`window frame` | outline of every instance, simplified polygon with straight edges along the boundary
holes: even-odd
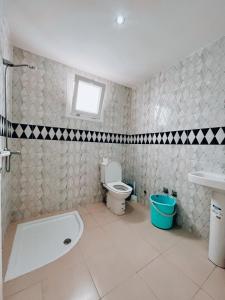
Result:
[[[103,105],[104,98],[106,85],[103,83],[86,77],[78,75],[75,75],[75,80],[73,96],[72,102],[71,113],[75,118],[86,120],[100,121],[101,120]],[[76,109],[77,99],[78,94],[78,90],[79,82],[81,81],[101,88],[101,95],[100,99],[98,112],[97,114],[83,111]]]

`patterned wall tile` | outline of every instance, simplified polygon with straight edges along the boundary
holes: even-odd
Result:
[[[26,62],[37,66],[37,71],[17,70],[13,73],[13,106],[12,145],[15,149],[21,149],[22,154],[21,159],[14,158],[12,179],[11,196],[13,203],[13,219],[15,220],[49,211],[74,207],[78,203],[83,203],[102,200],[103,194],[100,181],[99,166],[103,156],[120,161],[123,167],[125,180],[130,181],[135,180],[137,184],[137,191],[140,201],[147,202],[145,190],[148,194],[161,191],[164,186],[176,190],[178,194],[179,224],[206,237],[208,233],[209,221],[209,207],[211,191],[187,182],[187,172],[202,169],[210,171],[225,173],[225,149],[224,106],[225,92],[224,88],[225,78],[225,37],[217,42],[185,59],[165,72],[156,75],[133,90],[106,81],[107,88],[103,122],[96,123],[79,120],[67,116],[66,111],[68,96],[66,86],[69,74],[88,75],[47,59],[17,48],[14,49],[14,61],[18,63]],[[94,76],[87,75],[94,79],[99,79]]]
[[[138,196],[141,202],[147,202],[144,190],[148,194],[162,191],[163,186],[168,187],[170,191],[174,188],[178,193],[178,223],[205,237],[208,237],[209,221],[209,207],[211,191],[207,189],[188,182],[187,175],[189,171],[203,170],[221,173],[225,173],[225,146],[224,134],[225,114],[224,100],[225,96],[225,36],[213,44],[197,52],[166,71],[155,75],[149,80],[137,87],[132,96],[130,115],[129,132],[136,144],[140,143],[145,144],[156,144],[151,146],[145,145],[129,145],[126,161],[126,174],[136,181]],[[148,132],[152,134],[142,134]]]
[[[13,130],[11,144],[13,149],[21,150],[22,156],[13,158],[12,167],[12,178],[11,197],[13,204],[12,213],[14,221],[25,217],[44,213],[44,212],[74,207],[79,203],[93,202],[102,200],[103,190],[100,181],[100,163],[104,157],[118,160],[123,166],[125,159],[126,128],[128,128],[129,100],[131,96],[131,90],[127,88],[105,80],[106,88],[106,95],[104,103],[104,113],[102,122],[91,122],[72,118],[67,115],[67,103],[68,99],[67,82],[71,75],[73,79],[76,73],[98,80],[102,79],[70,68],[58,63],[14,47],[14,63],[20,63],[25,62],[34,65],[38,68],[33,72],[26,69],[16,69],[13,73]]]

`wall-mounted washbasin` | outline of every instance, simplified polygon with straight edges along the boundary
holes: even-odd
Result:
[[[200,171],[196,172],[192,172],[188,174],[189,181],[203,186],[206,186],[215,190],[225,191],[225,175],[212,173],[208,172]]]
[[[210,225],[209,248],[209,259],[218,266],[225,268],[225,175],[221,174],[212,173],[203,171],[196,172],[192,172],[188,174],[189,181],[199,185],[205,186],[212,189],[212,193],[210,215]]]

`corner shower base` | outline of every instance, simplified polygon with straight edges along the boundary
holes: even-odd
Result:
[[[76,211],[40,219],[34,221],[23,223],[18,225],[13,243],[12,249],[6,274],[5,281],[8,281],[45,265],[57,259],[65,254],[75,246],[79,240],[83,232],[83,222],[78,212]]]

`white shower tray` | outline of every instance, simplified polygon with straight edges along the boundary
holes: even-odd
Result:
[[[78,212],[76,211],[40,219],[33,221],[20,224],[17,227],[5,279],[5,281],[8,281],[45,265],[57,259],[65,254],[73,248],[79,240],[83,232],[83,222]]]

